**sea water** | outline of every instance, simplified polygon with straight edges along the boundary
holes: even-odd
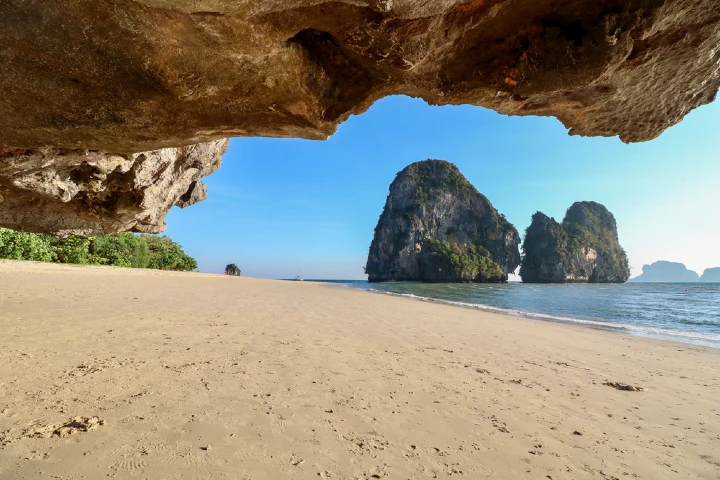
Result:
[[[609,329],[638,335],[720,348],[720,283],[638,283],[616,284],[530,284],[518,283],[496,284],[431,284],[407,282],[370,283],[363,281],[338,281],[345,286],[381,293],[404,296],[420,300],[448,303],[466,307],[534,318],[541,320],[582,324],[593,327]]]

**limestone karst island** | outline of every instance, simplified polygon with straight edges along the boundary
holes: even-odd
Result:
[[[391,185],[385,206],[377,225],[365,268],[369,282],[404,281],[445,282],[505,282],[521,263],[519,247],[520,238],[516,229],[460,172],[455,165],[443,160],[427,160],[412,164],[399,173]],[[568,209],[562,225],[538,211],[534,216],[525,234],[520,274],[524,283],[624,283],[630,276],[627,256],[619,243],[615,218],[605,207],[595,202],[576,202]]]
[[[0,480],[720,480],[720,148],[720,0],[5,0],[0,2]]]
[[[562,224],[540,212],[533,215],[531,224],[525,233],[523,245],[524,255],[519,273],[524,283],[578,283],[582,282],[599,283],[622,283],[628,280],[630,273],[627,255],[620,245],[615,218],[604,206],[595,202],[575,202],[567,211]]]
[[[502,282],[520,265],[520,238],[516,229],[492,205],[489,200],[476,190],[452,163],[439,160],[427,160],[411,164],[399,173],[391,185],[385,206],[376,228],[365,268],[369,281],[482,282]]]

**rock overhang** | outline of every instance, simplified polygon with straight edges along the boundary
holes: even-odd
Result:
[[[363,0],[324,2],[316,0],[276,0],[269,2],[214,0],[102,0],[91,2],[60,0],[52,2],[5,2],[0,8],[4,28],[0,32],[0,58],[4,66],[0,78],[0,144],[6,147],[0,166],[0,195],[14,201],[0,203],[0,209],[28,209],[54,191],[63,229],[14,213],[12,227],[47,232],[66,230],[77,217],[78,231],[88,230],[88,221],[104,232],[135,227],[112,216],[113,206],[141,208],[139,196],[120,195],[100,205],[80,191],[78,200],[98,217],[83,217],[65,201],[69,190],[58,190],[54,173],[38,171],[37,191],[19,188],[18,176],[27,176],[27,170],[13,170],[7,152],[46,156],[71,150],[77,153],[74,171],[82,166],[82,155],[129,156],[217,141],[234,136],[261,136],[324,139],[352,114],[359,114],[383,96],[398,94],[420,97],[432,104],[468,104],[486,107],[503,114],[556,116],[575,135],[618,136],[625,142],[649,141],[682,119],[689,111],[714,99],[720,83],[720,15],[713,0],[654,0],[583,2],[567,0]],[[195,195],[180,187],[172,189],[173,201],[163,199],[162,205],[205,195],[201,186]],[[209,148],[207,164],[216,164],[217,149]],[[156,231],[163,211],[149,214]],[[0,213],[0,223],[7,224],[8,213]],[[55,181],[39,187],[45,177]]]

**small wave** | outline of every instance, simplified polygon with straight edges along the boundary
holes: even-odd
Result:
[[[434,303],[449,305],[508,315],[569,324],[576,324],[599,329],[631,333],[639,336],[656,337],[688,343],[692,343],[711,347],[720,348],[720,334],[694,332],[674,330],[654,327],[623,324],[609,321],[591,320],[510,309],[475,303],[445,300],[421,296],[409,293],[390,292],[371,288],[360,288],[347,285],[351,288],[356,288],[375,293]]]

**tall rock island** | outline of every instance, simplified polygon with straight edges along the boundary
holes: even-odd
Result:
[[[385,206],[376,228],[365,269],[370,281],[479,282],[504,282],[520,263],[518,232],[460,172],[455,165],[443,160],[427,160],[411,164],[399,173],[391,185]]]
[[[626,282],[630,274],[627,256],[619,243],[615,218],[603,205],[595,202],[576,202],[567,211],[562,224],[540,212],[533,215],[531,224],[526,231],[523,246],[524,255],[520,271],[523,282],[530,283],[622,283]]]

